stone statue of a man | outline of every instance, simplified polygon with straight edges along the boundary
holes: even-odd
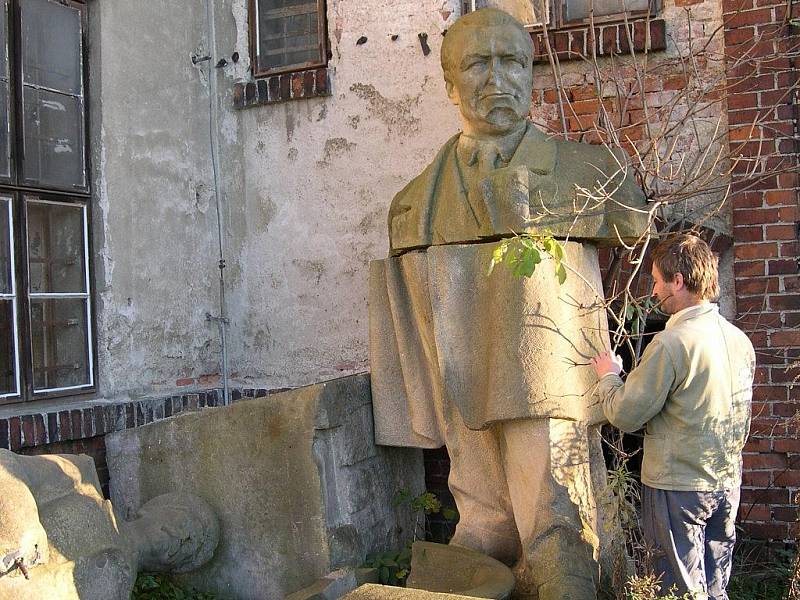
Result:
[[[461,17],[447,32],[440,54],[448,96],[460,111],[463,130],[444,145],[432,163],[394,198],[389,214],[390,258],[372,262],[370,277],[370,348],[376,439],[380,444],[428,448],[447,447],[451,461],[449,484],[461,517],[451,543],[474,548],[516,566],[519,588],[540,599],[594,599],[599,579],[608,575],[608,527],[604,525],[605,471],[597,428],[603,416],[592,396],[595,382],[588,359],[609,344],[596,246],[636,240],[649,226],[644,196],[626,167],[625,156],[603,147],[550,139],[528,122],[532,85],[532,48],[530,36],[514,18],[501,11],[486,8]],[[516,232],[549,233],[563,240],[567,278],[562,286],[554,276],[552,261],[544,260],[530,278],[515,279],[503,268],[486,275],[498,239]]]

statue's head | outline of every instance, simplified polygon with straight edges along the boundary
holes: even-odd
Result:
[[[530,109],[532,86],[532,45],[530,36],[516,19],[503,11],[488,8],[472,12],[458,19],[447,32],[441,47],[441,60],[448,96],[453,103],[459,107],[465,131],[479,135],[496,135],[511,132],[522,124]]]

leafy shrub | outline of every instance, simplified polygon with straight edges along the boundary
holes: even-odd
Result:
[[[404,586],[411,567],[411,543],[409,542],[405,547],[400,550],[391,551],[368,555],[366,561],[366,566],[377,569],[380,584],[396,586]]]
[[[131,596],[131,600],[223,600],[216,595],[206,592],[200,592],[192,588],[183,586],[174,581],[169,575],[162,574],[140,573],[137,577]]]

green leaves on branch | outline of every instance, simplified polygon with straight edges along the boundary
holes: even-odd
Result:
[[[641,326],[644,322],[645,318],[644,313],[641,306],[637,304],[627,304],[625,308],[625,316],[624,321],[629,325],[630,331],[632,336],[636,337],[640,334]]]
[[[407,489],[402,489],[395,493],[392,503],[396,506],[408,505],[414,513],[422,511],[426,514],[439,513],[442,508],[442,504],[434,493],[430,492],[425,492],[418,496],[413,496]]]
[[[405,580],[410,572],[411,562],[411,544],[409,543],[400,550],[381,553],[369,554],[366,559],[366,566],[376,569],[377,571],[379,582],[384,585],[401,586],[405,584]]]
[[[547,255],[554,261],[555,275],[560,285],[565,282],[567,275],[563,262],[564,250],[560,242],[551,235],[521,234],[503,241],[494,250],[488,272],[490,276],[496,265],[503,264],[508,268],[514,277],[531,277],[537,266]]]
[[[625,305],[623,319],[631,336],[635,338],[644,334],[644,326],[647,320],[649,313],[656,309],[657,303],[651,298],[647,298],[641,302],[637,300],[628,302]]]

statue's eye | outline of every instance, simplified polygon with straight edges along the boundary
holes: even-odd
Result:
[[[467,61],[462,70],[475,70],[480,69],[485,67],[486,61],[482,59],[472,59],[474,60]]]

